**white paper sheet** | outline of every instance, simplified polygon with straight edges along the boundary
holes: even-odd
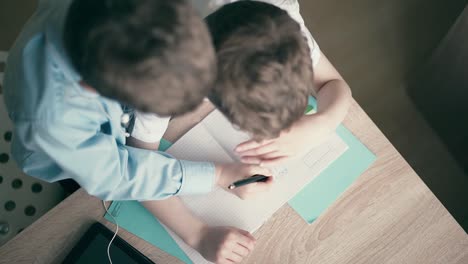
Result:
[[[209,225],[218,226],[233,226],[251,232],[255,231],[289,200],[318,175],[332,162],[345,152],[348,147],[336,134],[318,147],[312,149],[302,157],[292,160],[283,166],[275,168],[275,183],[271,191],[253,200],[242,200],[218,187],[208,194],[193,196],[185,196],[181,198],[191,211]],[[215,110],[199,124],[191,130],[173,145],[167,152],[180,159],[200,161],[232,162],[235,155],[232,148],[249,138],[245,134],[235,129],[219,111]],[[170,233],[179,245],[194,263],[209,263],[197,252],[188,246],[172,232]]]

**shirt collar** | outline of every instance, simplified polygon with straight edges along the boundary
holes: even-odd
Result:
[[[63,25],[58,27],[48,27],[45,32],[47,41],[46,42],[48,52],[52,57],[53,60],[64,74],[66,79],[70,80],[74,88],[78,90],[85,96],[89,98],[96,98],[100,96],[98,93],[89,91],[87,90],[79,84],[82,79],[81,75],[78,73],[72,64],[68,55],[65,50],[63,40]]]
[[[63,40],[62,27],[59,29],[51,27],[48,27],[46,31],[46,38],[47,48],[53,58],[53,62],[57,63],[60,68],[65,74],[66,78],[78,83],[82,79],[79,73],[75,69],[70,60],[69,57],[64,48]]]

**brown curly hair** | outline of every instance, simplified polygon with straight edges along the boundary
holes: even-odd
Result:
[[[226,5],[205,19],[212,36],[217,56],[218,73],[214,88],[210,95],[210,99],[228,118],[233,123],[243,130],[250,133],[255,139],[273,138],[278,136],[282,130],[287,129],[304,114],[307,104],[308,96],[313,93],[312,82],[313,74],[309,48],[298,23],[289,16],[287,12],[277,7],[266,3],[253,1],[241,1]]]
[[[64,28],[64,44],[72,63],[81,76],[84,82],[98,91],[101,95],[118,100],[145,112],[152,112],[162,115],[177,115],[192,110],[199,105],[212,87],[216,74],[215,51],[206,25],[187,0],[100,0],[73,0],[68,11]]]

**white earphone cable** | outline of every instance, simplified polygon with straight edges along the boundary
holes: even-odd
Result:
[[[114,217],[108,210],[107,205],[106,207],[105,201],[102,201],[104,208],[108,215],[110,215],[113,220],[114,221],[116,225],[116,229],[114,234],[108,245],[107,250],[108,259],[110,264],[113,264],[110,254],[110,248],[112,243],[116,237],[119,230],[119,226],[117,221]]]

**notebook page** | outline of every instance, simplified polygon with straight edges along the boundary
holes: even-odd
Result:
[[[255,231],[289,200],[339,156],[346,151],[347,146],[337,135],[333,135],[329,140],[308,152],[304,157],[293,160],[280,168],[284,172],[279,176],[275,177],[275,183],[271,191],[254,200],[243,201],[218,187],[211,193],[204,195],[180,197],[190,210],[209,225],[224,226],[233,226],[251,232]],[[175,156],[190,160],[211,160],[229,156],[221,145],[239,144],[233,140],[238,134],[234,128],[223,125],[219,119],[213,123],[214,118],[210,118],[215,111],[206,118],[211,122],[209,126],[204,120],[171,147],[168,152]],[[179,238],[171,232],[169,232],[191,260],[195,263],[208,263],[194,250],[189,247]],[[207,127],[216,127],[219,129],[208,132]],[[216,138],[221,141],[216,143],[211,142]],[[209,137],[210,140],[200,139],[204,136]]]
[[[237,145],[250,139],[248,134],[235,128],[223,114],[218,110],[213,110],[202,122],[202,124],[206,129],[232,159],[238,161],[241,159],[235,154],[234,149]],[[303,161],[309,168],[313,168],[313,163],[320,162],[328,162],[326,157],[331,157],[333,160],[333,153],[329,153],[327,156],[323,156],[327,153],[337,148],[345,147],[347,149],[346,145],[336,134],[334,139],[330,141],[330,145],[325,143],[321,148],[312,148],[306,152],[307,153],[297,159],[303,159]],[[289,167],[297,165],[293,162],[287,163],[280,166],[275,166],[271,168],[274,176],[278,177],[282,177],[288,174]]]
[[[215,109],[208,116],[203,119],[201,123],[206,129],[220,145],[235,161],[240,161],[239,157],[234,153],[234,149],[238,144],[246,141],[250,139],[250,136],[246,133],[242,131],[235,128],[232,124],[219,110]]]
[[[166,152],[174,156],[178,159],[193,161],[207,161],[223,163],[228,163],[234,161],[223,149],[216,140],[206,129],[203,125],[199,124],[193,128],[179,139]]]

